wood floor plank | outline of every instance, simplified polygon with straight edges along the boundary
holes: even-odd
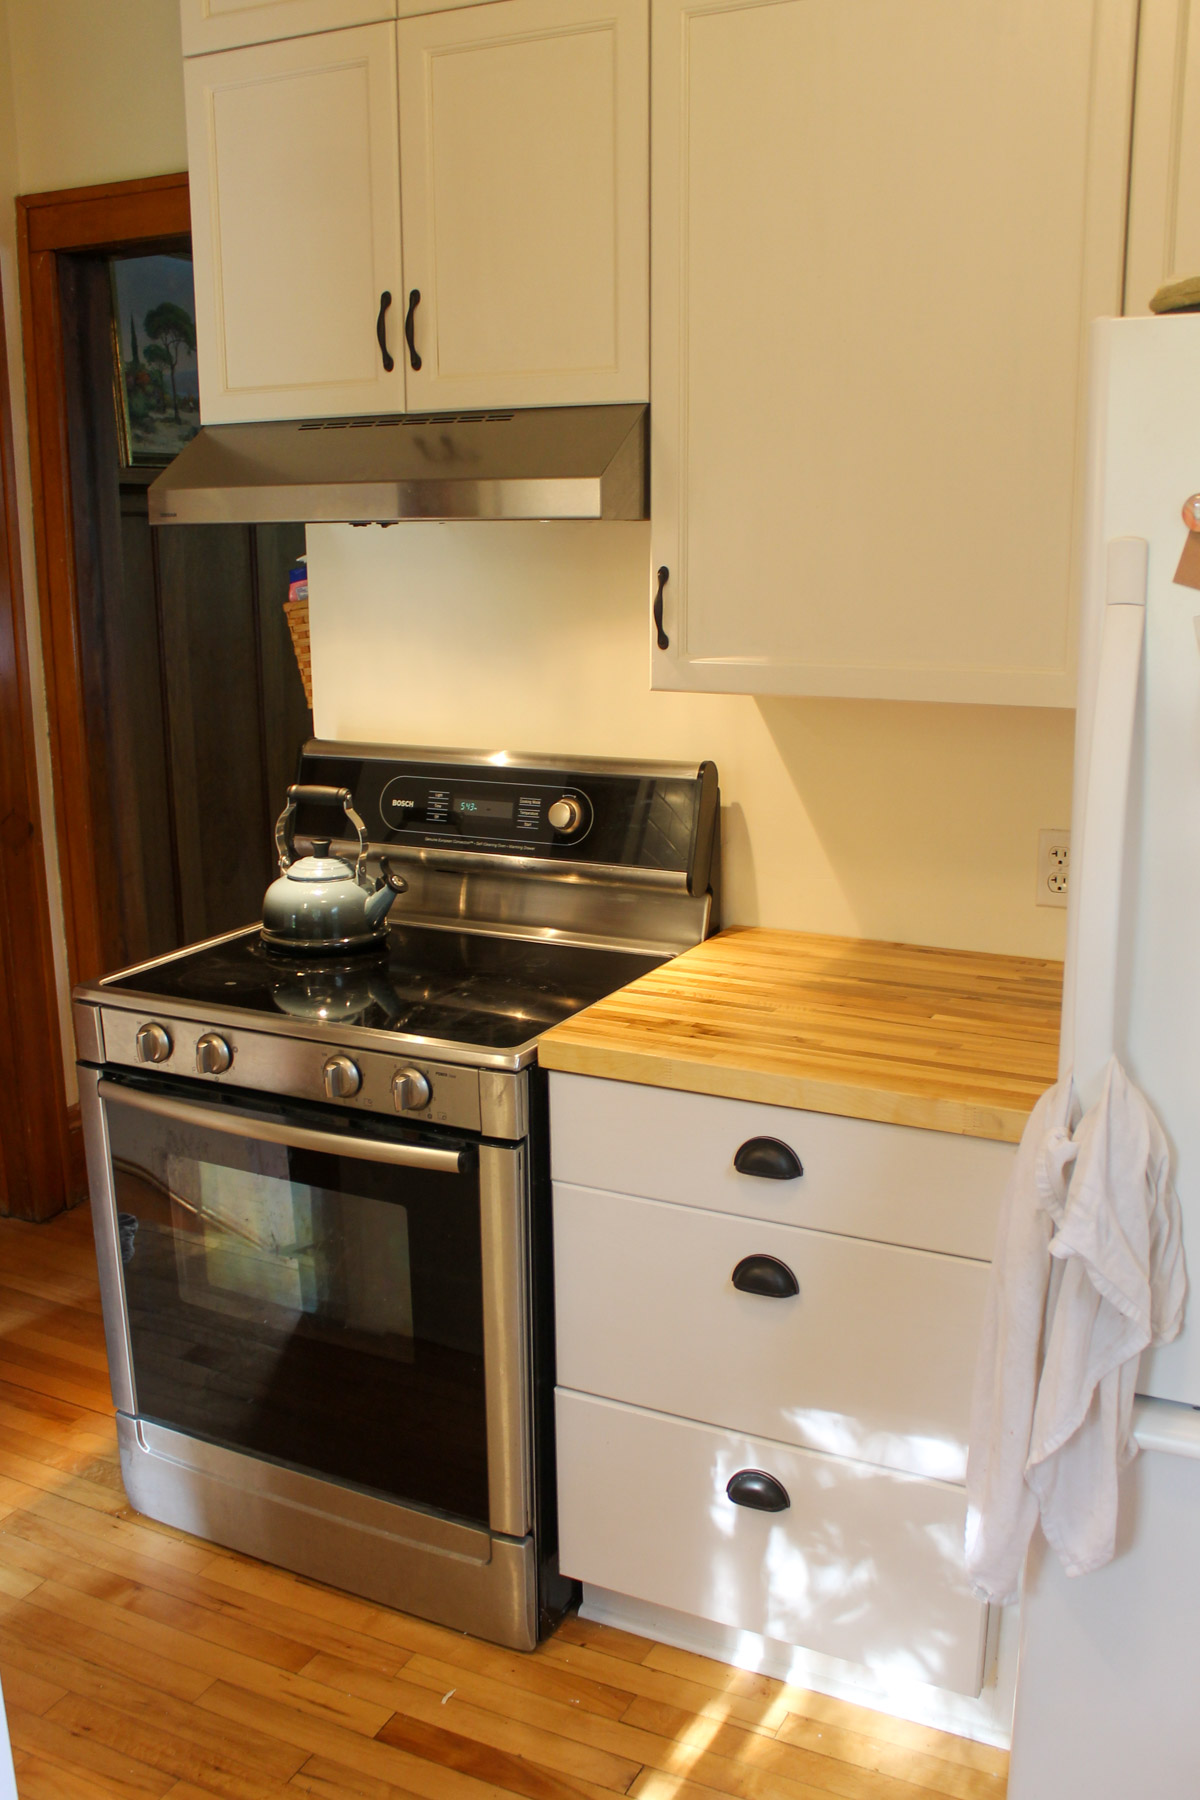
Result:
[[[79,1624],[52,1611],[33,1608],[26,1602],[14,1609],[0,1624],[0,1639],[10,1634],[32,1647],[75,1653],[102,1667],[124,1673],[147,1686],[192,1702],[210,1685],[213,1677]]]
[[[110,1391],[107,1377],[79,1369],[70,1363],[43,1353],[26,1351],[11,1343],[0,1341],[0,1379],[12,1386],[62,1399],[98,1412],[109,1403]]]
[[[119,1792],[161,1800],[172,1780],[160,1770],[141,1763],[125,1752],[91,1740],[88,1736],[77,1733],[59,1721],[27,1714],[14,1707],[9,1714],[9,1729],[14,1746],[32,1751],[43,1760],[60,1766],[80,1776],[93,1774],[114,1784]]]
[[[8,1660],[0,1651],[0,1681],[7,1706],[19,1707],[28,1713],[42,1715],[68,1691]]]
[[[129,1505],[123,1493],[117,1495],[108,1487],[48,1466],[44,1463],[15,1453],[0,1439],[0,1475],[20,1482],[25,1485],[72,1500],[78,1505],[113,1514],[118,1513]]]
[[[229,1586],[181,1569],[157,1556],[149,1557],[113,1538],[100,1541],[26,1511],[0,1521],[0,1565],[7,1556],[47,1573],[83,1559],[168,1595],[190,1601],[207,1610],[204,1622],[196,1625],[198,1635],[297,1670],[317,1652],[349,1656],[359,1664],[387,1675],[397,1672],[410,1657],[407,1650],[330,1623],[313,1613],[303,1613],[242,1593]],[[270,1655],[253,1641],[261,1630],[272,1648]],[[28,1550],[38,1547],[32,1562]]]
[[[1006,1770],[970,1767],[960,1759],[948,1759],[908,1747],[898,1747],[880,1739],[844,1730],[836,1726],[790,1715],[775,1741],[801,1746],[881,1774],[913,1782],[957,1800],[992,1800],[1005,1794]]]
[[[629,1691],[629,1703],[636,1697],[650,1698],[704,1716],[731,1720],[774,1733],[787,1717],[788,1707],[784,1700],[767,1696],[741,1696],[643,1664],[629,1664],[607,1656],[587,1646],[563,1643],[551,1638],[543,1647],[546,1657],[564,1670],[603,1684],[620,1680]]]
[[[402,1788],[381,1778],[358,1771],[326,1758],[315,1756],[310,1758],[288,1784],[287,1794],[291,1797],[301,1794],[314,1796],[316,1800],[420,1800],[410,1788]]]
[[[973,1740],[877,1712],[823,1694],[807,1693],[802,1696],[802,1710],[793,1710],[778,1731],[782,1739],[815,1723],[867,1737],[872,1740],[949,1761],[999,1777],[1007,1776],[1008,1758],[1006,1751]],[[788,1703],[796,1706],[797,1694],[792,1689]]]
[[[204,1749],[216,1741],[209,1718],[187,1701],[179,1700],[113,1671],[61,1650],[54,1653],[36,1652],[0,1636],[0,1670],[32,1667],[48,1686],[52,1680],[58,1684],[57,1698],[67,1693],[108,1706],[135,1721],[158,1726]],[[245,1774],[267,1782],[283,1783],[304,1761],[302,1752],[227,1721],[219,1734],[222,1753]]]
[[[387,1710],[248,1657],[131,1613],[127,1608],[96,1599],[47,1579],[21,1604],[42,1609],[112,1637],[128,1647],[176,1663],[210,1679],[222,1679],[245,1688],[248,1692],[282,1700],[291,1706],[372,1737],[387,1720]]]
[[[564,1642],[593,1648],[618,1659],[642,1663],[655,1646],[655,1641],[596,1621],[584,1619],[577,1614],[572,1614],[563,1620],[556,1634]]]
[[[24,1598],[42,1579],[41,1575],[30,1574],[19,1568],[12,1568],[5,1563],[0,1552],[0,1591],[17,1598]]]
[[[20,1762],[19,1800],[144,1800],[145,1789],[102,1777],[95,1769],[82,1773],[63,1764],[56,1764],[34,1755],[26,1755]]]
[[[454,1730],[396,1712],[377,1736],[377,1741],[402,1750],[426,1763],[470,1776],[528,1800],[604,1800],[604,1790],[584,1778],[562,1775],[542,1765],[531,1748],[530,1756],[512,1754]],[[630,1776],[608,1792],[626,1793]]]
[[[363,1737],[275,1702],[262,1699],[224,1683],[215,1683],[201,1698],[200,1705],[221,1717],[236,1719],[309,1750],[311,1754],[402,1788],[419,1800],[511,1800],[511,1792],[489,1781],[419,1757],[396,1746]]]
[[[263,1781],[247,1774],[227,1751],[224,1738],[213,1736],[202,1749],[164,1728],[137,1719],[103,1703],[69,1694],[52,1709],[49,1718],[93,1746],[134,1757],[139,1763],[167,1777],[167,1785],[180,1780],[196,1780],[224,1800],[277,1800],[279,1782]]]
[[[24,1429],[25,1421],[13,1409],[0,1406],[0,1439],[7,1451],[44,1465],[49,1469],[89,1479],[88,1469],[104,1467],[112,1470],[113,1462],[106,1454],[108,1447],[104,1440],[95,1435],[89,1442],[63,1445],[56,1434],[40,1434],[35,1430]]]
[[[384,1678],[337,1658],[319,1656],[303,1672],[334,1687],[345,1684],[348,1690],[366,1698],[373,1698],[414,1720],[440,1727],[495,1749],[527,1758],[543,1767],[623,1794],[641,1766],[641,1758],[633,1760],[537,1724],[475,1705],[452,1684],[440,1694],[403,1678]],[[378,1735],[382,1741],[392,1741],[389,1724]]]

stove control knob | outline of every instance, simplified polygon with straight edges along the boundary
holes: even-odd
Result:
[[[428,1106],[432,1098],[432,1089],[428,1077],[418,1070],[410,1068],[398,1071],[393,1080],[393,1092],[397,1111],[418,1111]]]
[[[205,1032],[196,1042],[196,1066],[198,1074],[219,1075],[228,1070],[233,1062],[233,1052],[227,1041],[216,1032]]]
[[[348,1055],[336,1054],[325,1062],[323,1070],[323,1085],[326,1096],[331,1100],[346,1099],[357,1095],[362,1085],[362,1074],[356,1063]]]
[[[579,800],[571,797],[564,796],[549,806],[547,814],[548,821],[553,829],[561,835],[571,835],[578,830],[583,820],[583,808]]]
[[[136,1035],[135,1045],[137,1058],[142,1063],[158,1064],[167,1061],[172,1054],[173,1044],[169,1032],[161,1024],[150,1022],[141,1026]]]

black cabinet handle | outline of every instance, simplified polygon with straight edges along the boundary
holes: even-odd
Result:
[[[394,368],[394,360],[387,347],[386,334],[386,313],[391,304],[392,297],[390,291],[385,290],[381,294],[376,329],[384,370],[391,373]]]
[[[734,1166],[737,1171],[746,1175],[775,1180],[792,1180],[803,1176],[803,1166],[791,1147],[776,1139],[765,1137],[755,1137],[745,1142],[734,1155]]]
[[[776,1478],[760,1470],[748,1469],[739,1471],[730,1478],[726,1488],[727,1497],[735,1504],[752,1509],[767,1512],[780,1512],[790,1508],[790,1498],[785,1488]]]
[[[421,299],[420,290],[413,288],[410,293],[404,328],[408,347],[411,367],[413,371],[419,371],[422,366],[422,359],[415,347],[415,310]]]
[[[670,573],[666,566],[661,566],[657,572],[657,588],[653,604],[653,616],[656,632],[658,649],[663,650],[668,649],[670,640],[663,628],[663,592]]]
[[[792,1269],[781,1260],[768,1254],[755,1254],[743,1258],[735,1267],[732,1276],[733,1286],[741,1291],[771,1298],[785,1298],[797,1296],[800,1291],[798,1282]]]

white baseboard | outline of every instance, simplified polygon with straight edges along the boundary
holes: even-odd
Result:
[[[884,1713],[1005,1749],[1009,1748],[1017,1662],[1018,1608],[992,1608],[984,1688],[976,1699],[918,1682],[902,1682],[877,1674],[869,1668],[677,1612],[584,1583],[581,1616],[683,1649]]]

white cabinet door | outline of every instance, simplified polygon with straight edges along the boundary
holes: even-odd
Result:
[[[562,1572],[596,1586],[775,1639],[966,1694],[979,1693],[988,1609],[968,1591],[963,1566],[965,1499],[962,1489],[560,1389],[556,1395],[560,1561]],[[730,1498],[729,1482],[752,1473],[781,1485],[782,1510],[764,1512]]]
[[[991,1257],[1001,1201],[1015,1158],[1014,1145],[954,1134],[558,1072],[550,1076],[554,1181],[641,1196],[691,1207],[986,1261]],[[794,1179],[774,1179],[739,1171],[734,1158],[756,1138],[790,1149],[803,1173]]]
[[[951,1482],[965,1481],[967,1434],[973,1373],[989,1275],[989,1264],[734,1217],[555,1182],[554,1231],[558,1379],[564,1386],[772,1439]]]
[[[418,368],[410,363],[406,377],[409,409],[636,401],[648,397],[647,0],[499,0],[401,21],[398,30],[405,264]]]
[[[396,18],[397,0],[180,0],[183,51],[185,56]]]
[[[1125,313],[1148,314],[1150,297],[1162,284],[1200,273],[1200,16],[1189,0],[1142,0],[1133,142]]]
[[[666,569],[663,649],[651,641],[654,687],[1071,706],[1074,702],[1074,568],[1080,495],[1086,321],[1120,305],[1137,0],[671,0],[653,0],[652,458],[653,570]]]
[[[404,406],[400,300],[402,288],[394,22],[193,58],[185,64],[201,411],[204,422],[402,411]],[[393,297],[385,322],[395,367],[387,373],[377,339],[377,319],[385,292]]]

